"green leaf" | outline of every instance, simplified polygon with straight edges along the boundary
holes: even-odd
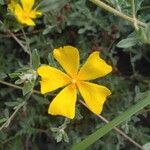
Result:
[[[0,0],[0,5],[4,5],[4,0]]]
[[[33,88],[34,86],[33,82],[29,81],[24,83],[23,91],[23,95],[25,95],[30,92]]]
[[[41,105],[45,104],[48,105],[49,103],[48,99],[45,98],[45,97],[37,95],[33,95],[33,98]]]
[[[6,121],[8,119],[6,118],[1,118],[0,120],[0,124]]]
[[[52,11],[55,12],[53,11],[58,11],[69,1],[67,0],[60,0],[62,1],[58,0],[42,0],[42,1],[39,5],[38,7],[40,11],[44,12],[48,12]]]
[[[57,143],[61,141],[62,141],[63,137],[63,134],[60,132],[57,133],[55,138],[56,138]]]
[[[40,57],[37,50],[35,48],[32,53],[32,61],[33,69],[35,69],[35,70],[39,67],[40,63]]]
[[[148,25],[144,28],[140,28],[138,32],[138,35],[141,41],[146,44],[150,44],[150,24],[146,24]]]
[[[14,72],[16,73],[11,73],[9,74],[10,78],[15,78],[19,76],[21,74],[18,72]]]
[[[51,53],[48,54],[48,59],[49,65],[53,66],[54,67],[58,67],[55,60],[54,59],[53,54]]]
[[[55,26],[49,25],[44,29],[43,34],[44,35],[48,34]]]
[[[63,133],[63,138],[65,142],[69,143],[69,138],[66,132]]]
[[[106,134],[110,131],[115,127],[117,126],[126,120],[133,115],[146,106],[150,104],[150,94],[148,94],[148,96],[142,100],[138,102],[138,103],[131,107],[126,111],[114,119],[110,122],[99,129],[90,135],[85,139],[79,143],[73,146],[72,150],[83,150],[85,149],[95,142]]]
[[[7,74],[6,74],[2,72],[1,74],[0,72],[0,79],[3,79],[7,77]]]
[[[133,46],[137,44],[138,43],[138,39],[135,37],[128,37],[128,38],[121,40],[117,45],[117,47],[122,48],[128,48]]]
[[[59,132],[60,129],[58,128],[51,128],[51,131],[54,132]]]
[[[146,150],[150,150],[150,143],[147,143],[143,145],[143,149]]]
[[[25,81],[21,79],[19,79],[15,81],[15,85],[16,83],[18,85],[23,83]]]
[[[5,105],[9,107],[13,107],[19,105],[19,102],[17,101],[13,102],[5,102]]]

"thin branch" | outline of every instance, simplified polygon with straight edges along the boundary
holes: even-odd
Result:
[[[39,33],[43,31],[45,29],[38,29],[40,30],[35,30],[29,33],[27,32],[25,32],[26,35],[30,35]],[[9,34],[3,33],[5,34],[0,34],[0,38],[10,38],[12,36]],[[15,35],[16,37],[21,36],[23,36],[23,33],[16,33]]]
[[[143,147],[131,138],[123,132],[123,131],[116,127],[114,127],[114,130],[124,137],[126,139],[136,146],[140,149],[143,150]],[[22,87],[9,83],[4,81],[0,80],[0,84],[1,83],[8,86],[19,89],[22,89]],[[100,115],[97,115],[103,122],[108,123],[110,122],[107,120],[107,119]],[[90,109],[88,107],[83,101],[79,100],[79,102],[87,108]],[[41,94],[39,91],[35,90],[34,89],[32,93]]]
[[[22,105],[18,105],[14,112],[12,114],[4,124],[0,127],[0,132],[3,128],[7,128],[12,120],[16,114],[20,109],[23,105],[22,103]]]
[[[27,100],[29,99],[33,92],[39,94],[41,93],[38,91],[33,90],[33,91],[30,92],[25,99],[25,101],[24,101],[20,104],[17,106],[15,110],[12,114],[7,120],[0,128],[0,132],[3,128],[7,128],[11,122],[14,117],[21,108],[25,105]],[[14,88],[22,90],[24,88],[19,86],[18,86],[5,81],[0,80],[0,83]]]
[[[132,12],[134,23],[135,29],[138,30],[139,30],[139,28],[137,22],[136,15],[135,4],[135,0],[132,0]]]
[[[9,31],[8,32],[15,41],[21,46],[25,53],[26,52],[29,56],[30,54],[30,53],[27,49],[22,43],[15,35],[13,32]]]
[[[122,18],[122,19],[126,20],[130,22],[134,25],[135,21],[132,17],[130,17],[115,9],[106,4],[100,0],[90,0],[91,2],[95,4],[101,8],[102,8],[111,13]],[[142,27],[146,27],[147,26],[146,23],[140,21],[136,19],[137,24],[141,26]]]
[[[16,85],[2,80],[0,80],[0,83],[14,88],[22,90],[23,88],[24,87],[18,86]],[[32,92],[37,94],[41,94],[39,91],[35,90],[32,91]]]
[[[5,128],[7,128],[10,124],[12,120],[20,109],[25,105],[27,100],[29,99],[32,94],[32,92],[30,92],[27,96],[24,101],[17,106],[15,110],[7,120],[0,128],[0,131]]]

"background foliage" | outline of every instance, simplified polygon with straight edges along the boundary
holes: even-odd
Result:
[[[149,0],[136,0],[135,5],[136,17],[147,24],[147,28],[142,28],[138,25],[138,29],[127,21],[120,18],[98,7],[89,1],[83,0],[50,0],[36,1],[39,5],[39,9],[43,12],[43,16],[38,19],[36,27],[24,27],[26,39],[22,31],[22,27],[8,11],[7,8],[9,1],[0,0],[0,81],[4,81],[24,87],[22,90],[2,84],[0,84],[0,125],[4,124],[16,109],[22,107],[12,119],[8,127],[0,131],[0,149],[14,150],[27,149],[70,149],[72,145],[79,142],[104,124],[101,120],[78,102],[76,118],[70,121],[62,117],[51,116],[47,114],[47,110],[50,100],[55,96],[55,92],[44,96],[39,94],[31,94],[30,92],[33,88],[39,90],[38,78],[35,82],[36,75],[35,71],[39,64],[50,64],[59,67],[52,56],[52,49],[65,45],[72,45],[76,47],[80,50],[81,58],[81,63],[87,58],[89,54],[95,50],[99,50],[102,56],[107,62],[113,66],[113,73],[104,79],[96,81],[110,88],[113,93],[106,103],[102,115],[110,121],[122,113],[130,107],[148,95],[150,88],[150,44],[150,30],[149,25],[150,15],[150,4]],[[148,106],[119,126],[122,130],[141,145],[145,145],[145,149],[148,150],[150,138],[150,113],[149,115],[150,107]],[[127,149],[139,149],[115,132],[111,131],[88,149],[116,150]],[[132,4],[130,0],[105,0],[106,4],[127,15],[132,17]],[[31,53],[31,58],[23,50],[12,37],[11,32],[25,45],[30,45]],[[32,75],[31,79],[27,79],[25,75]],[[32,68],[30,63],[32,58]]]

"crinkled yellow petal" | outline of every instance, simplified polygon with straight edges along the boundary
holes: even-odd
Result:
[[[103,86],[98,85],[93,83],[81,81],[77,84],[79,89],[79,90],[84,100],[88,107],[92,112],[96,114],[100,114],[102,111],[104,102],[106,101],[106,97],[110,95],[111,93],[111,91],[107,88]]]
[[[71,84],[69,85],[62,90],[53,100],[50,104],[49,106],[48,113],[54,115],[59,115],[64,116],[68,118],[73,119],[75,115],[75,107],[77,95],[77,91],[75,85],[73,84]]]
[[[31,11],[33,6],[35,2],[35,0],[21,0],[21,3],[24,10],[30,12]]]
[[[18,4],[17,4],[15,8],[15,15],[17,19],[20,23],[25,24],[29,26],[34,26],[35,25],[34,21],[30,18],[25,16],[25,13],[21,6]]]
[[[20,18],[23,14],[24,13],[22,7],[18,4],[16,4],[15,9],[15,14],[18,18],[18,15]]]
[[[29,18],[28,18],[24,20],[22,20],[22,23],[27,25],[30,26],[35,26],[35,24],[33,20]]]
[[[43,14],[39,11],[36,11],[35,9],[33,10],[29,13],[30,18],[34,19],[38,16],[41,16]]]
[[[8,5],[8,9],[13,13],[14,13],[16,4],[17,4],[15,0],[11,0],[11,1]]]
[[[99,52],[97,51],[95,52],[94,52],[90,55],[85,63],[81,68],[78,74],[78,78],[81,80],[92,80],[97,78],[102,77],[106,75],[112,71],[112,67],[105,62],[104,60],[99,57]]]
[[[37,73],[40,75],[42,80],[40,81],[41,87],[41,93],[44,94],[48,92],[50,92],[66,85],[70,83],[71,81],[71,79],[66,74],[59,70],[55,68],[45,65],[42,66],[37,69]]]
[[[72,77],[74,78],[77,74],[79,65],[79,54],[78,50],[74,47],[70,46],[63,46],[65,47],[61,47],[57,49],[54,49],[53,54],[55,58],[64,69],[67,73],[68,74]]]

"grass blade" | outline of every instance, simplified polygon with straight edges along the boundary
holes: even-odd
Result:
[[[110,131],[115,127],[120,124],[133,115],[146,106],[150,104],[150,93],[147,97],[140,101],[138,103],[131,107],[126,111],[114,119],[110,122],[99,129],[90,135],[85,139],[79,143],[73,146],[72,150],[83,150],[85,149],[95,142],[100,138],[102,137]]]

